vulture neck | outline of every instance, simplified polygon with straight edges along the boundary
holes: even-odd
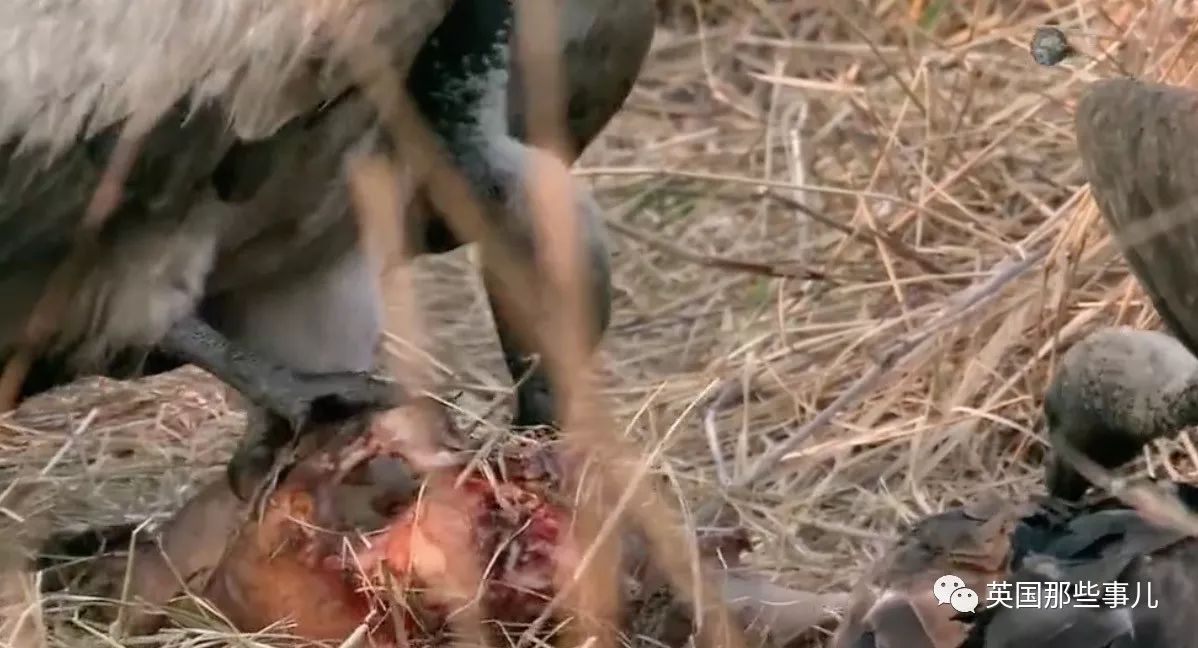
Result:
[[[1153,409],[1149,427],[1146,431],[1144,442],[1165,436],[1174,435],[1185,428],[1198,424],[1198,375],[1191,375],[1181,385],[1163,392]]]

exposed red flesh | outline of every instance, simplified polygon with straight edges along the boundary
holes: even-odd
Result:
[[[477,469],[454,487],[464,465],[448,461],[422,441],[413,452],[412,435],[396,427],[423,423],[420,417],[395,415],[404,408],[377,416],[368,435],[344,445],[334,443],[299,465],[269,499],[262,519],[245,521],[203,592],[241,631],[258,631],[278,622],[290,622],[289,633],[314,640],[342,640],[368,618],[372,620],[371,641],[375,646],[402,645],[434,637],[452,611],[477,598],[482,619],[527,623],[539,616],[554,593],[564,556],[576,554],[560,550],[570,512],[550,499],[557,485],[543,449],[516,456],[510,453],[486,464],[494,482]],[[408,457],[428,470],[417,500],[397,506],[386,484],[375,490],[362,466],[379,456]],[[369,529],[347,523],[343,514],[347,500],[374,509],[382,523]],[[336,497],[336,489],[351,487],[361,490],[350,499]],[[402,619],[402,632],[396,632],[396,619]],[[401,592],[399,606],[390,592]]]

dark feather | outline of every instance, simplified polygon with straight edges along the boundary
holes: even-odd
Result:
[[[1176,530],[1156,525],[1111,498],[1063,515],[1061,508],[1039,511],[1023,519],[1015,531],[1013,574],[1007,581],[1013,591],[1018,582],[1125,583],[1130,596],[1138,589],[1145,598],[1152,582],[1152,598],[1158,601],[1185,600],[1198,592],[1198,575],[1192,567],[1198,559],[1198,543]],[[1010,608],[999,605],[977,613],[962,648],[1029,648],[1133,646],[1152,647],[1198,645],[1198,634],[1191,618],[1148,607],[1145,599],[1138,606],[1112,608],[1102,601],[1096,609],[1067,605],[1051,608]],[[1198,494],[1197,487],[1177,484],[1180,500],[1192,507]]]

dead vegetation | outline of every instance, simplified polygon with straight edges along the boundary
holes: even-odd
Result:
[[[1117,256],[1083,183],[1073,146],[1072,107],[1080,86],[1092,79],[1126,73],[1190,84],[1195,57],[1189,4],[913,0],[840,3],[730,0],[679,2],[660,2],[661,26],[644,74],[623,112],[577,166],[606,206],[616,249],[616,316],[603,348],[604,396],[621,431],[654,453],[667,497],[696,508],[724,496],[736,506],[754,538],[753,566],[794,587],[821,592],[846,592],[900,526],[991,491],[1019,502],[1041,491],[1039,399],[1060,349],[1098,325],[1158,326],[1156,317]],[[220,473],[244,421],[221,388],[195,371],[185,371],[138,383],[86,382],[29,403],[4,421],[0,438],[0,511],[5,537],[166,515],[196,486]],[[501,432],[509,390],[485,302],[466,253],[418,261],[414,284],[429,342],[423,350],[398,331],[385,342],[388,353],[428,355],[437,393],[451,400],[467,430],[481,438]],[[82,600],[50,595],[38,601],[50,645],[115,645],[105,629],[76,616]],[[1027,48],[1035,28],[1048,22],[1062,26],[1081,55],[1052,70],[1035,65]],[[1155,448],[1147,466],[1161,476],[1192,477],[1198,451],[1185,439]],[[231,635],[214,623],[208,629],[168,630],[171,645],[222,645]],[[36,607],[20,619],[27,630],[41,621]],[[26,586],[14,577],[3,583],[7,593]]]

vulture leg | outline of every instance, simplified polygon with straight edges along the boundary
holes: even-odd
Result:
[[[270,374],[277,385],[266,387],[266,398],[254,398],[248,390],[242,391],[247,397],[248,420],[246,433],[228,466],[228,474],[235,493],[246,499],[273,467],[278,452],[293,440],[304,418],[323,419],[393,405],[401,396],[397,386],[368,376],[375,367],[376,349],[382,333],[382,314],[378,299],[377,276],[366,258],[356,248],[315,272],[289,277],[269,287],[258,286],[227,292],[204,303],[203,316],[243,353],[253,353],[261,364],[288,368],[285,374],[264,370],[249,382]]]
[[[449,149],[487,203],[488,212],[519,256],[536,258],[532,213],[525,194],[525,172],[534,156],[547,154],[525,145],[526,96],[533,93],[522,87],[519,61],[508,61],[512,17],[509,3],[491,3],[484,0],[459,0],[414,64],[409,86],[425,114],[438,129]],[[568,101],[566,116],[572,163],[624,104],[648,51],[655,23],[655,6],[646,0],[571,0],[562,4],[561,46]],[[484,270],[484,280],[507,368],[516,384],[516,426],[550,425],[556,422],[548,376],[519,338],[511,318],[500,308],[502,288],[493,273]],[[590,292],[590,304],[594,311],[592,345],[597,345],[610,320],[610,269],[601,211],[586,190],[578,186],[574,191]],[[426,249],[435,252],[455,246],[454,237],[436,222],[430,227]],[[528,287],[537,306],[544,309],[542,286]],[[489,39],[463,39],[456,34],[493,34]],[[491,260],[483,258],[484,269],[492,266]],[[462,88],[460,92],[448,92],[443,88]]]
[[[516,406],[513,424],[517,426],[549,426],[557,423],[549,377],[544,365],[537,362],[534,355],[523,344],[517,333],[513,319],[504,313],[501,295],[504,288],[493,274],[486,272],[488,260],[483,258],[484,282],[506,365],[516,385]],[[611,291],[609,255],[602,229],[602,217],[596,204],[590,200],[580,200],[577,211],[582,220],[583,241],[582,245],[590,295],[590,306],[595,317],[591,331],[590,348],[596,347],[610,320]],[[533,243],[528,239],[513,241],[515,249],[527,255],[533,254]],[[534,307],[543,311],[551,306],[540,299],[541,290],[532,294]]]
[[[573,163],[622,107],[640,71],[652,40],[656,19],[654,3],[646,0],[571,0],[560,7],[561,63],[566,89],[566,135],[572,156],[567,162]],[[496,281],[487,280],[487,291],[506,365],[517,386],[514,424],[520,426],[550,425],[556,421],[547,373],[518,342],[512,324],[499,308]],[[590,303],[595,317],[592,344],[596,347],[610,322],[611,302],[609,255],[604,239],[603,216],[597,204],[580,191],[576,210],[583,220],[581,227],[591,290]],[[525,88],[520,61],[516,58],[510,64],[511,78],[508,90],[508,130],[516,139],[527,143],[527,100],[536,90]],[[517,32],[512,41],[513,45],[520,36]]]

